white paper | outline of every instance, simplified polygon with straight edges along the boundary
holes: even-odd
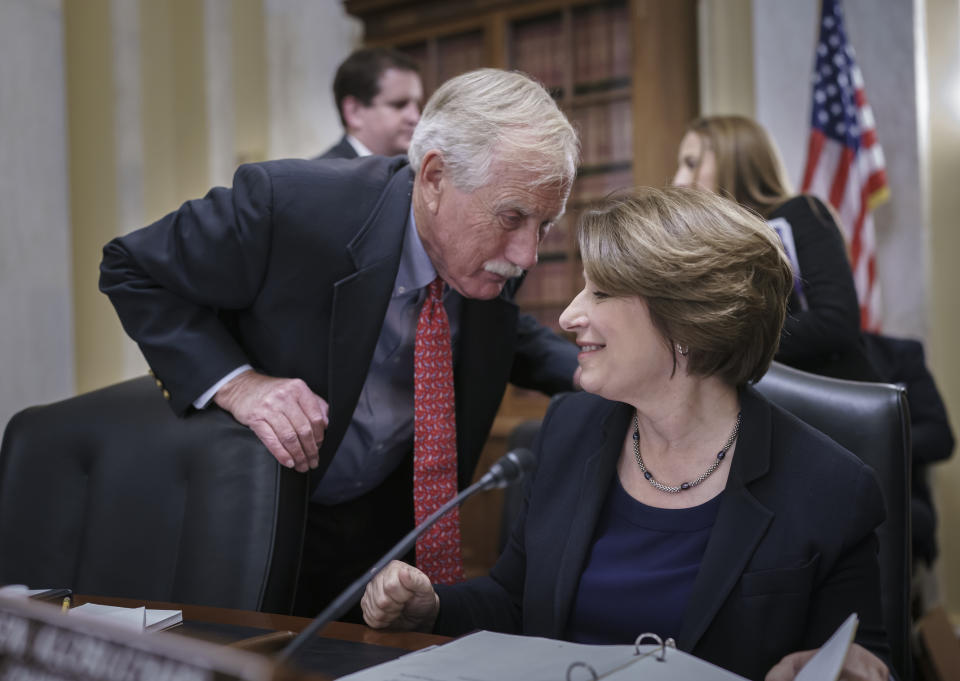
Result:
[[[89,617],[94,617],[102,621],[109,621],[133,630],[141,631],[145,628],[146,607],[130,608],[89,603],[85,604],[72,608],[68,612],[70,616]]]
[[[676,649],[666,648],[664,662],[657,661],[658,646],[642,645],[639,657],[633,645],[587,645],[536,637],[519,636],[481,631],[440,646],[409,654],[395,660],[343,677],[341,681],[498,681],[521,678],[525,681],[562,681],[567,678],[568,667],[575,663],[586,663],[600,678],[684,681],[745,681],[741,677]],[[585,681],[593,678],[589,669],[582,667],[572,670],[570,681]]]
[[[858,621],[856,613],[852,613],[810,660],[803,667],[795,677],[795,681],[837,681],[847,652],[856,632]]]
[[[176,610],[152,609],[147,609],[145,613],[145,627],[149,630],[160,630],[165,629],[182,622],[182,610]]]
[[[131,629],[141,631],[146,629],[151,630],[161,630],[182,622],[182,611],[178,610],[147,609],[143,606],[134,608],[87,603],[68,610],[70,615],[85,617],[94,617],[101,620],[111,621]]]

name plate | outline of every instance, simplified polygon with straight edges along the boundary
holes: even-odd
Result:
[[[268,659],[254,654],[172,634],[132,632],[121,626],[65,616],[56,605],[0,597],[0,681],[70,681],[74,680],[133,681],[268,681],[274,677],[275,667]]]

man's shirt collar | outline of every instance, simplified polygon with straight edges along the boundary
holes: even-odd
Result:
[[[359,157],[363,157],[373,155],[373,152],[354,136],[347,134],[345,137],[348,142],[354,149],[357,153]]]
[[[412,203],[404,237],[399,268],[392,296],[398,296],[427,287],[438,275],[421,241],[417,231]]]

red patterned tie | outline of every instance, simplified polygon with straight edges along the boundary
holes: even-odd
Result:
[[[439,277],[430,284],[419,316],[415,343],[414,366],[415,417],[414,430],[414,498],[415,520],[418,525],[457,492],[457,465],[455,403],[449,321],[442,301],[443,281]],[[416,541],[416,564],[435,583],[452,584],[463,580],[459,515],[456,507]]]

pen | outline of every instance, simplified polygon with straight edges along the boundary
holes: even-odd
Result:
[[[61,601],[64,597],[68,597],[72,595],[72,590],[68,588],[61,588],[57,589],[47,589],[33,594],[29,597],[30,599],[55,603]]]
[[[69,610],[71,603],[71,596],[65,596],[62,601],[61,606],[61,612],[66,612]]]

